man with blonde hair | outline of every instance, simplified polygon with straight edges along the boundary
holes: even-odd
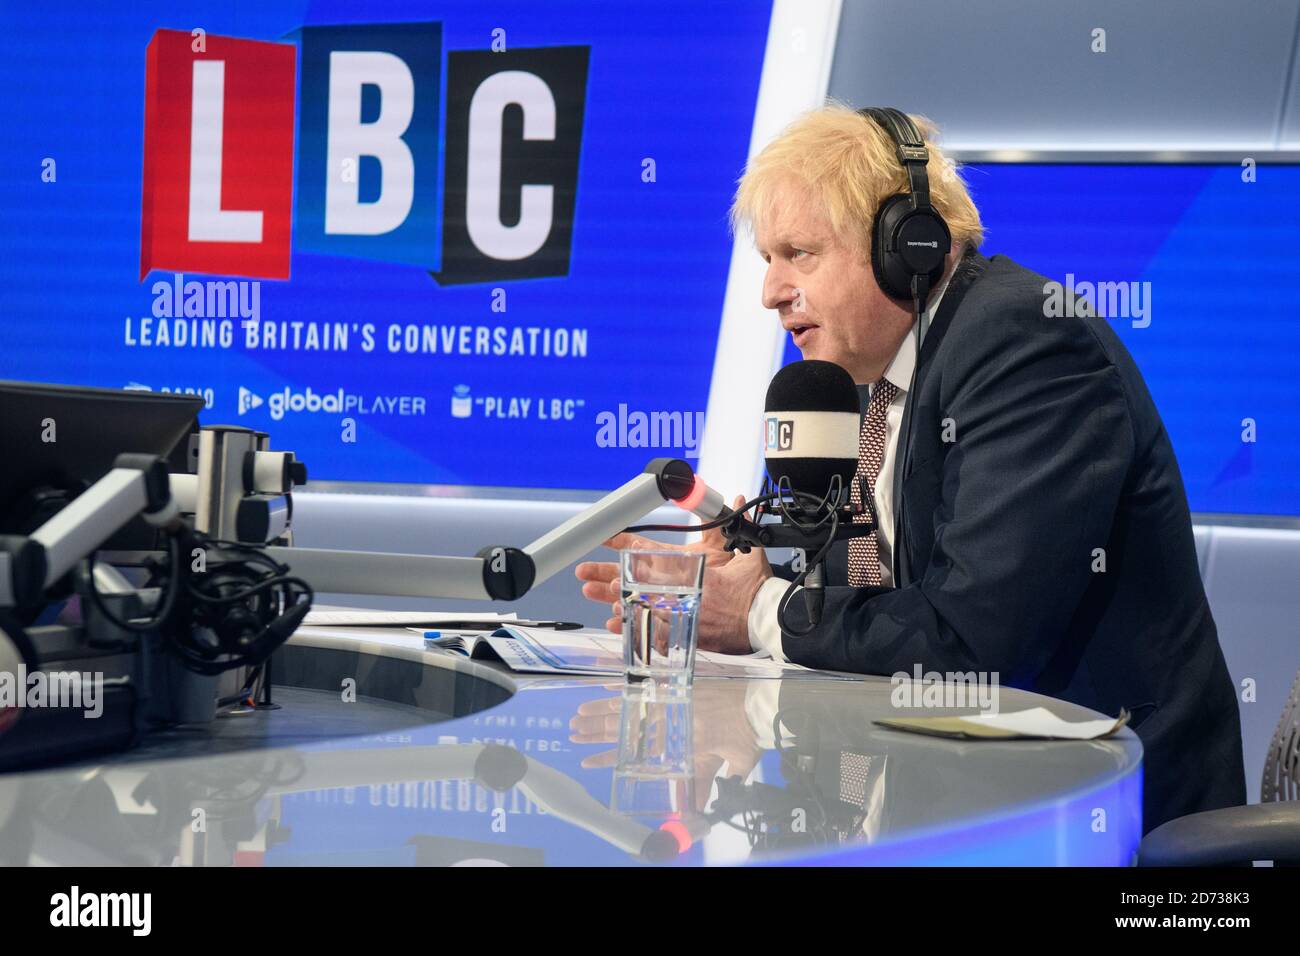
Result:
[[[751,227],[767,269],[761,295],[806,358],[831,361],[848,370],[860,388],[862,409],[859,466],[878,525],[874,534],[836,545],[827,560],[825,610],[813,628],[801,601],[789,602],[784,633],[776,612],[792,572],[770,568],[762,552],[727,554],[716,535],[705,536],[710,555],[700,613],[701,647],[737,653],[759,650],[812,667],[876,674],[969,673],[1061,698],[1113,715],[1126,708],[1145,749],[1144,831],[1182,814],[1246,802],[1238,707],[1198,570],[1189,509],[1171,443],[1136,365],[1107,322],[1076,307],[1065,319],[1047,305],[1052,283],[1002,256],[983,257],[980,216],[955,168],[932,142],[932,125],[890,110],[859,111],[835,104],[802,116],[754,158],[741,179],[731,216],[737,228]],[[577,569],[586,597],[614,604],[610,627],[618,630],[617,571],[610,563],[585,563]],[[928,223],[915,260],[904,261],[899,222],[928,210],[943,219],[951,245]],[[630,536],[617,536],[611,547],[636,545]]]

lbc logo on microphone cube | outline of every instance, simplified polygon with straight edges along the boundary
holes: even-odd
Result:
[[[141,279],[152,269],[279,279],[289,278],[291,241],[299,250],[419,266],[443,285],[568,274],[589,49],[577,46],[503,51],[459,51],[449,54],[443,91],[442,24],[436,23],[302,27],[295,45],[208,35],[199,51],[190,33],[158,29],[148,47]],[[296,210],[294,206],[295,129],[297,136]]]
[[[794,424],[793,420],[784,420],[768,416],[765,420],[765,449],[771,451],[791,450],[793,444],[793,434]]]

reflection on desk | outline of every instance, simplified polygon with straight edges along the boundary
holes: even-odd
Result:
[[[729,864],[759,861],[879,864],[1128,864],[1140,837],[1141,746],[1131,730],[1104,741],[966,741],[931,738],[880,728],[872,719],[909,713],[892,705],[890,681],[700,680],[686,697],[658,697],[594,679],[520,679],[418,647],[390,630],[342,636],[320,629],[295,636],[277,667],[291,687],[279,691],[284,710],[239,716],[238,745],[191,737],[187,748],[173,738],[98,764],[0,776],[0,862],[165,865],[437,865],[479,863],[523,865]],[[1072,721],[1097,716],[1074,705],[1002,688],[1003,710],[1045,705]],[[358,674],[356,703],[341,701],[337,675]],[[429,697],[455,698],[430,709]]]

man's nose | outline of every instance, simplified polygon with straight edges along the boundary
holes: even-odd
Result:
[[[792,300],[794,296],[794,288],[784,275],[778,264],[774,263],[768,265],[762,292],[764,309],[778,309]]]

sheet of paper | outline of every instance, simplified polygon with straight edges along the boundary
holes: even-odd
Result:
[[[894,729],[936,736],[972,739],[995,739],[1004,740],[1016,738],[1090,740],[1111,736],[1128,722],[1129,714],[1123,709],[1118,718],[1071,722],[1063,720],[1043,707],[1017,712],[963,716],[941,716],[879,719],[873,722]]]
[[[1105,736],[1122,726],[1121,722],[1111,718],[1073,722],[1063,720],[1045,708],[1039,707],[1017,712],[969,716],[961,719],[997,728],[1026,736],[1084,740]]]
[[[563,631],[514,625],[507,628],[509,635],[493,635],[485,639],[508,666],[521,673],[559,673],[612,676],[621,679],[623,672],[623,653],[621,637],[600,630]],[[846,677],[748,655],[740,656],[700,651],[696,655],[695,676],[702,678],[730,678],[771,679],[787,677],[818,679],[853,679]]]
[[[435,625],[444,621],[482,621],[515,620],[518,615],[514,612],[502,612],[390,611],[321,606],[311,608],[305,618],[303,625],[338,626],[403,626],[425,624]]]
[[[556,632],[550,629],[530,628],[514,626],[505,634],[493,634],[484,639],[508,667],[519,673],[555,673],[560,674],[622,676],[622,653],[616,656],[585,632]]]

